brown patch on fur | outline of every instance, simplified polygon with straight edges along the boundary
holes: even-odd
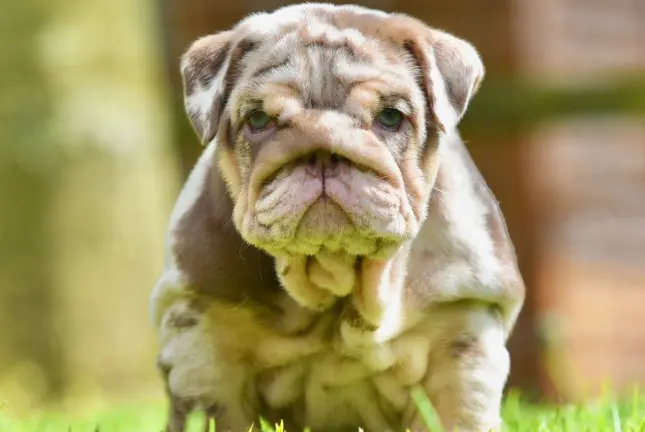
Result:
[[[157,356],[156,365],[162,377],[164,384],[167,384],[168,379],[170,372],[172,369],[172,365],[162,359],[161,356]]]
[[[193,327],[198,324],[199,320],[197,316],[192,315],[190,311],[183,311],[171,310],[168,316],[168,325],[172,327],[177,329],[188,328]]]
[[[450,355],[453,359],[457,359],[466,357],[471,358],[484,356],[485,354],[479,345],[479,341],[475,337],[468,335],[463,335],[457,339],[453,341],[449,344],[449,349]]]
[[[231,221],[232,203],[226,191],[224,182],[212,161],[209,161],[209,168],[204,179],[203,192],[192,207],[182,218],[173,230],[173,240],[172,249],[178,265],[188,279],[188,288],[202,294],[206,294],[221,301],[239,303],[247,300],[261,304],[270,303],[281,290],[274,271],[272,258],[244,242]]]
[[[224,64],[230,49],[230,43],[229,38],[233,32],[227,31],[219,34],[207,36],[196,41],[184,57],[187,66],[184,70],[183,75],[186,95],[191,95],[196,89],[198,84],[205,86],[215,77]]]
[[[181,400],[175,396],[170,396],[170,404],[169,417],[166,428],[166,432],[185,432],[186,426],[187,418],[191,411],[192,411],[193,405],[190,401]]]
[[[427,71],[430,67],[427,60],[418,44],[411,40],[406,40],[403,44],[405,48],[416,61],[422,71]],[[433,84],[430,75],[427,72],[420,77],[421,87],[430,107],[435,106],[435,96],[432,90]],[[445,134],[446,130],[441,121],[436,114],[434,110],[430,109],[426,114],[426,121],[429,128],[437,128]]]
[[[225,64],[230,48],[230,38],[234,32],[226,31],[214,35],[210,35],[199,39],[193,43],[182,58],[182,78],[184,85],[184,95],[188,98],[201,88],[205,88],[215,79]],[[197,134],[203,142],[208,142],[213,139],[218,125],[218,119],[223,109],[222,95],[218,92],[214,97],[211,107],[211,117],[203,121],[204,113],[193,110],[188,110],[188,115]]]
[[[242,72],[241,66],[245,56],[254,50],[257,46],[257,42],[249,38],[244,38],[231,50],[230,61],[228,68],[225,73],[224,78],[223,106],[225,106],[232,90]]]
[[[378,327],[368,322],[364,319],[362,317],[354,306],[348,303],[343,309],[340,317],[342,322],[346,322],[352,327],[359,330],[372,332],[377,330]]]
[[[278,63],[266,66],[261,67],[253,73],[252,78],[255,79],[261,78],[269,74],[275,70],[280,68],[288,64],[290,60],[291,59],[287,58],[282,61]]]

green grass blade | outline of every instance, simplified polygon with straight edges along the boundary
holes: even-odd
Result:
[[[431,402],[425,392],[421,387],[417,386],[412,389],[411,394],[416,406],[420,413],[427,427],[434,432],[446,432]]]

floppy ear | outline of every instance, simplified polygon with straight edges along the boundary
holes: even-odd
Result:
[[[186,112],[203,145],[211,141],[215,138],[220,116],[226,102],[226,77],[231,49],[232,31],[225,31],[213,35],[205,36],[195,41],[184,54],[181,59],[181,72],[184,90],[184,100]]]
[[[433,30],[435,38],[433,46],[435,59],[444,81],[444,90],[449,102],[450,106],[455,112],[457,122],[461,120],[472,98],[479,89],[485,74],[485,69],[482,61],[474,46],[462,39],[441,31]]]
[[[484,65],[476,49],[470,43],[451,34],[428,26],[416,19],[405,16],[399,16],[398,26],[402,30],[398,37],[403,36],[403,44],[415,58],[421,69],[423,83],[431,112],[437,127],[444,132],[454,127],[459,123],[467,109],[469,103],[481,84],[485,74]]]

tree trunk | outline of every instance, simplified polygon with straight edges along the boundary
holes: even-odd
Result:
[[[52,268],[52,239],[49,218],[51,206],[52,178],[57,169],[56,146],[46,123],[52,112],[51,96],[45,84],[45,76],[34,47],[38,42],[38,36],[48,14],[49,4],[36,0],[25,0],[11,4],[12,18],[6,15],[0,19],[0,51],[3,59],[0,68],[0,172],[0,294],[0,394],[12,393],[19,402],[31,399],[36,402],[60,393],[65,382],[62,364],[62,349],[54,323],[54,310]]]
[[[158,36],[154,31],[154,3],[121,0],[55,0],[51,2],[25,0],[11,3],[11,19],[0,18],[11,25],[6,35],[0,35],[0,47],[5,48],[0,73],[0,198],[0,399],[9,401],[6,409],[42,408],[45,402],[59,401],[59,396],[75,396],[85,401],[119,395],[162,393],[155,366],[156,340],[148,315],[148,297],[163,264],[167,218],[178,189],[177,165],[169,137],[167,101],[162,92],[162,66],[158,61]]]

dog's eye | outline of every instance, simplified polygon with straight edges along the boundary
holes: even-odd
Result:
[[[386,129],[391,130],[396,130],[400,126],[404,119],[404,115],[398,110],[393,108],[386,108],[379,112],[376,119],[380,125]]]
[[[246,120],[249,126],[255,131],[260,131],[268,127],[271,122],[271,118],[265,111],[258,110],[251,113],[247,116]]]

